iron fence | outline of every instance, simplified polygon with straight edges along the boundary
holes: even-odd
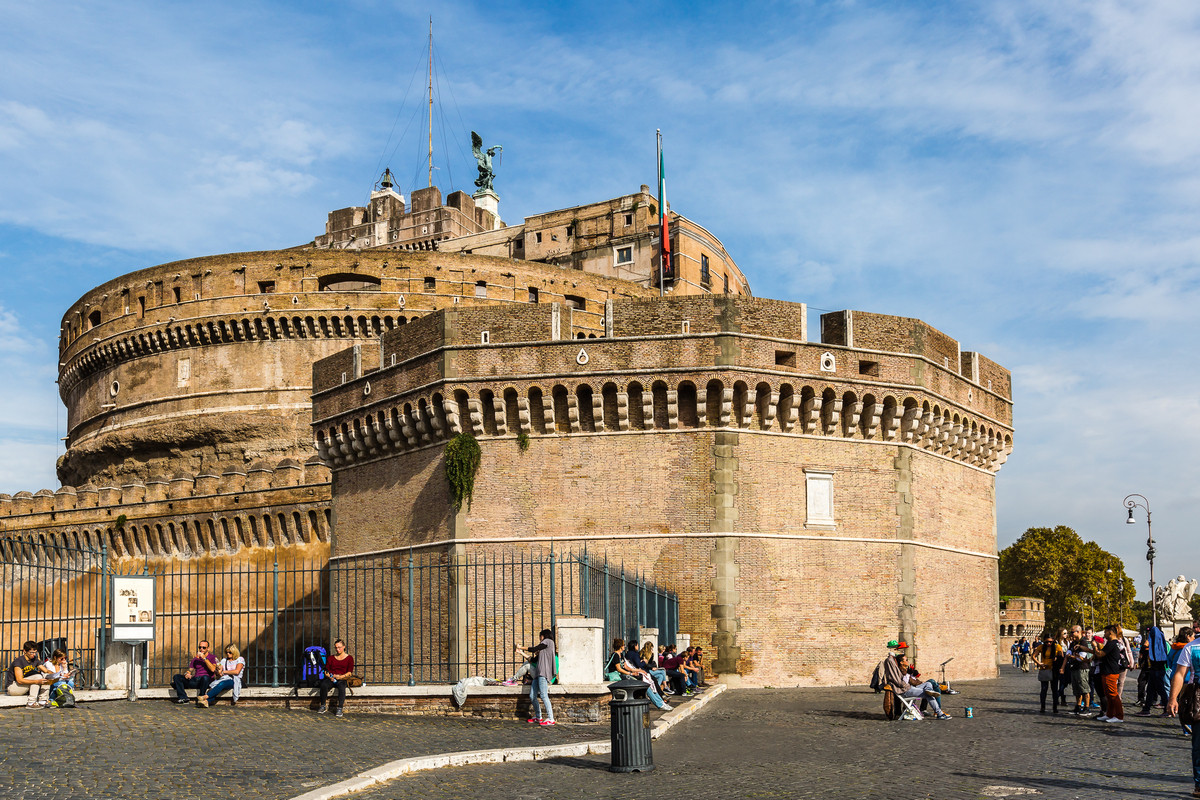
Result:
[[[140,650],[143,687],[166,684],[185,667],[200,640],[208,640],[218,654],[226,644],[237,644],[246,660],[246,685],[288,686],[307,645],[328,645],[332,635],[345,639],[356,660],[356,672],[370,683],[438,683],[473,675],[507,678],[522,662],[515,648],[536,643],[539,630],[553,627],[560,616],[602,617],[606,642],[616,636],[638,642],[643,628],[658,628],[660,643],[674,643],[678,625],[678,598],[643,575],[580,551],[528,550],[493,553],[449,548],[404,550],[329,560],[288,550],[256,549],[234,556],[162,563],[109,562],[108,553],[7,538],[0,541],[0,649],[7,665],[26,639],[65,643],[82,674],[76,685],[98,686],[104,683],[106,641],[110,641],[109,582],[113,574],[148,574],[156,576],[155,639]]]

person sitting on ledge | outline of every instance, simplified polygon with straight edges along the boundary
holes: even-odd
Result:
[[[239,648],[233,644],[229,644],[225,649],[225,658],[218,663],[217,670],[218,678],[209,687],[206,693],[200,696],[197,701],[198,705],[207,708],[211,703],[215,702],[222,693],[232,690],[231,706],[236,706],[239,699],[242,686],[242,676],[245,666],[245,659],[241,657]]]
[[[35,708],[47,705],[47,701],[38,701],[42,686],[51,682],[40,673],[41,662],[37,643],[31,640],[25,642],[22,647],[23,653],[10,664],[5,677],[7,694],[11,696],[28,695],[27,708]]]
[[[198,645],[196,652],[191,659],[187,670],[181,674],[175,674],[172,679],[172,685],[176,695],[175,704],[188,704],[187,688],[198,690],[198,698],[207,690],[217,673],[217,656],[210,651],[208,640],[201,640]]]

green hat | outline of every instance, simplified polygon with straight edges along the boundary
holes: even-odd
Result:
[[[887,644],[888,649],[889,648],[894,648],[898,647],[898,643],[899,644],[897,640],[890,640]]]

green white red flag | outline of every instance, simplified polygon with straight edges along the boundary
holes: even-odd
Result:
[[[659,183],[658,202],[660,218],[659,222],[660,234],[660,285],[662,280],[674,280],[672,256],[670,242],[669,227],[666,209],[665,162],[661,139],[661,132],[658,132],[658,157]]]

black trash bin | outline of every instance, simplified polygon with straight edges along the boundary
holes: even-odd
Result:
[[[639,680],[626,679],[608,685],[613,698],[610,702],[611,720],[611,772],[641,772],[654,770],[651,745],[652,741],[649,714],[650,702],[647,695],[648,685]]]

